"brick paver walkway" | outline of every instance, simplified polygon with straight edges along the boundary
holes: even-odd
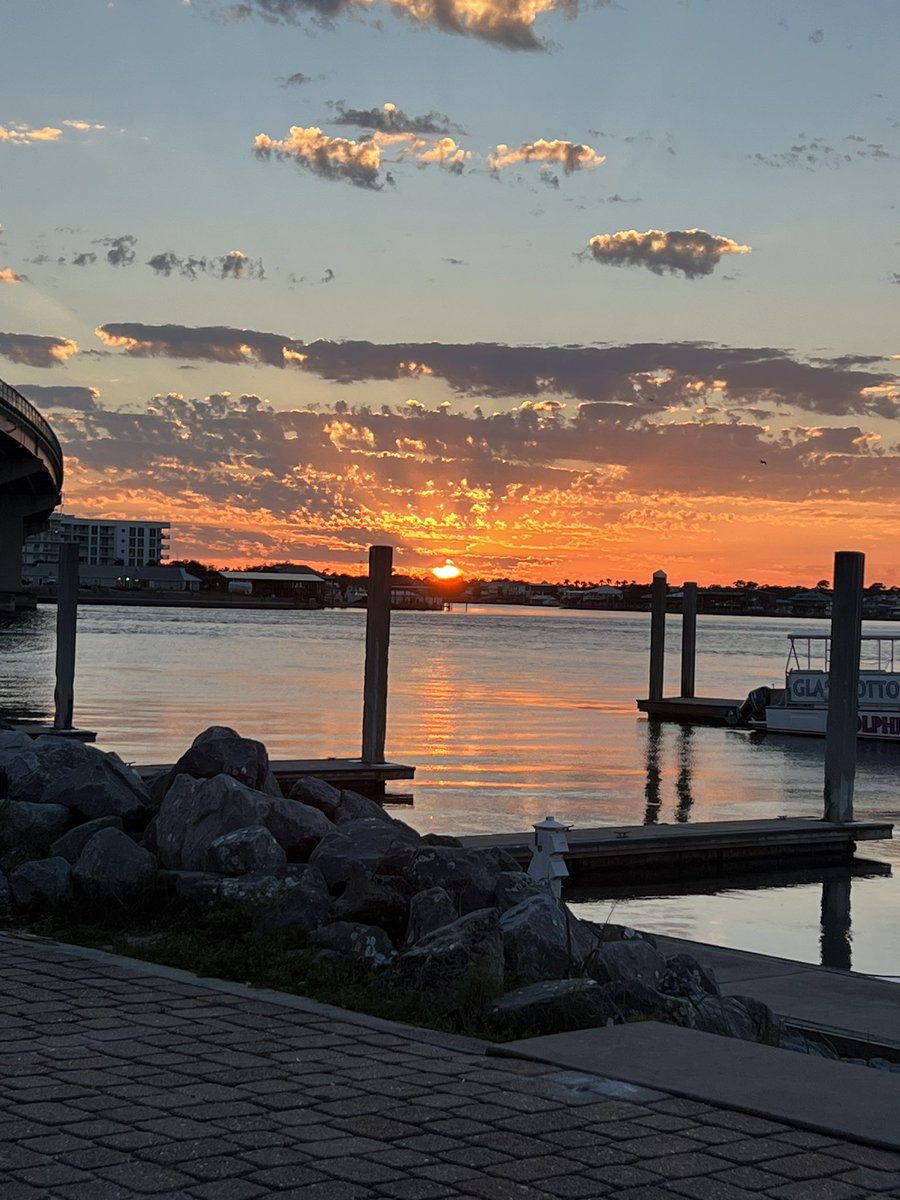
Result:
[[[122,1200],[150,1196],[250,1200],[255,1197],[301,1197],[305,1200],[442,1200],[453,1197],[512,1200],[614,1197],[618,1200],[848,1200],[862,1196],[900,1197],[900,1155],[803,1131],[731,1111],[522,1061],[487,1058],[384,1031],[386,1027],[323,1015],[322,1007],[263,1002],[248,989],[217,990],[167,972],[134,968],[106,957],[75,956],[58,946],[0,935],[0,1193],[4,1200]]]

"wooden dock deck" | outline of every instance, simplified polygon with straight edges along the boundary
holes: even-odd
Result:
[[[295,782],[302,776],[314,776],[324,780],[339,788],[346,788],[381,802],[385,799],[385,784],[390,781],[414,779],[415,767],[391,762],[367,763],[359,759],[326,758],[322,759],[304,759],[270,760],[270,767],[286,796]],[[149,779],[161,772],[171,770],[172,763],[152,765],[139,765],[134,767],[143,778]]]
[[[601,880],[606,883],[673,877],[683,879],[737,874],[799,864],[824,866],[851,862],[858,841],[891,839],[893,826],[885,821],[857,821],[840,824],[809,818],[781,818],[769,820],[718,821],[679,825],[661,824],[645,826],[574,828],[568,832],[569,850],[565,858],[574,886]],[[465,836],[460,839],[466,848],[503,848],[524,867],[530,862],[534,833]]]
[[[656,699],[641,699],[636,701],[638,709],[652,719],[663,721],[724,726],[731,724],[727,716],[738,709],[744,700],[713,697],[684,697],[680,696]]]

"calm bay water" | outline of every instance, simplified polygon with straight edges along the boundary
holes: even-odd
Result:
[[[416,766],[415,782],[394,787],[414,793],[415,806],[398,814],[423,831],[458,833],[522,830],[549,813],[575,825],[589,825],[822,815],[823,742],[730,730],[650,724],[636,712],[635,699],[647,691],[648,615],[473,605],[448,612],[392,614],[387,757]],[[359,755],[365,622],[364,611],[255,612],[86,606],[80,610],[75,704],[76,724],[99,731],[98,745],[132,762],[173,762],[202,728],[223,723],[264,742],[273,758]],[[680,936],[813,962],[823,961],[820,882],[692,895],[595,898],[583,903],[584,915]],[[828,631],[825,622],[703,617],[698,622],[697,692],[739,698],[754,686],[782,683],[788,631]],[[900,976],[900,844],[861,844],[860,856],[894,866],[894,874],[852,879],[850,955],[826,949],[823,958],[834,966],[850,957],[854,970]],[[52,714],[55,609],[43,607],[0,624],[0,716]],[[900,822],[900,746],[860,743],[855,814]],[[680,618],[668,619],[667,692],[678,691]]]

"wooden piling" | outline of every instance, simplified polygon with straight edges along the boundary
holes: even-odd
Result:
[[[650,668],[648,699],[659,700],[663,695],[664,678],[665,632],[667,592],[667,577],[664,571],[656,571],[653,576],[651,596]]]
[[[681,664],[681,687],[680,694],[682,698],[694,698],[695,694],[696,633],[697,615],[697,582],[685,582],[683,586],[683,610]]]
[[[844,551],[835,553],[830,645],[829,692],[826,728],[824,796],[824,820],[838,823],[852,821],[857,745],[858,690],[862,612],[862,597],[865,556],[859,552]]]
[[[369,551],[363,717],[361,758],[364,763],[384,763],[385,757],[388,674],[388,658],[390,631],[392,562],[392,546],[372,546]]]
[[[74,543],[64,543],[59,546],[59,556],[57,580],[56,673],[54,730],[71,730],[73,726],[74,686],[79,568],[79,546]]]

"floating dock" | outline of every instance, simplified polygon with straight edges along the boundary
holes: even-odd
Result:
[[[680,696],[655,699],[644,699],[636,701],[638,709],[651,719],[672,722],[724,726],[732,725],[728,717],[739,709],[744,700],[712,697],[691,697]]]
[[[368,763],[358,759],[325,758],[321,759],[305,759],[271,760],[269,765],[285,795],[289,793],[295,782],[302,776],[312,776],[324,780],[336,787],[349,789],[383,803],[385,797],[385,784],[390,781],[414,779],[415,767],[391,762]],[[171,770],[172,764],[136,765],[136,770],[146,781],[162,772]]]
[[[567,834],[569,849],[565,856],[571,882],[577,886],[598,882],[635,881],[657,878],[697,879],[799,864],[825,866],[851,862],[858,841],[891,839],[893,826],[885,821],[854,821],[840,824],[812,818],[780,818],[768,820],[721,821],[684,824],[571,829]],[[534,833],[465,836],[460,840],[467,849],[495,847],[506,851],[523,867],[530,863]]]

